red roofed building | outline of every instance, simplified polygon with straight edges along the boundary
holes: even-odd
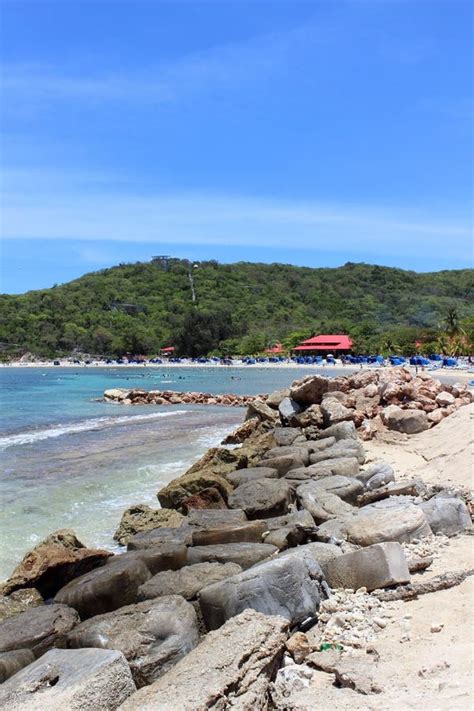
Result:
[[[307,355],[314,353],[318,355],[325,355],[330,354],[337,355],[348,354],[352,348],[352,341],[348,335],[330,335],[322,334],[313,337],[302,342],[294,349],[295,354]]]

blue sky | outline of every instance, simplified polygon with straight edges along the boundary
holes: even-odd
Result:
[[[2,291],[15,292],[50,286],[117,262],[142,260],[161,253],[197,259],[277,261],[314,266],[336,266],[349,261],[362,261],[425,271],[472,266],[472,159],[473,137],[472,51],[472,3],[468,0],[214,0],[169,0],[1,0],[1,73]]]

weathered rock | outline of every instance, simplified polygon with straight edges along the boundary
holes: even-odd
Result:
[[[129,389],[121,388],[113,388],[104,391],[104,397],[106,400],[119,401],[125,399],[130,391]]]
[[[195,509],[206,510],[226,509],[227,505],[219,490],[214,487],[209,487],[193,495],[182,500],[181,503],[181,509],[185,515],[186,514]]]
[[[193,532],[196,527],[205,530],[221,525],[244,523],[247,519],[244,512],[238,509],[214,510],[191,510],[183,523]]]
[[[162,527],[171,528],[180,526],[183,520],[183,516],[178,512],[173,509],[154,509],[144,504],[137,504],[128,508],[124,513],[118,528],[114,535],[114,540],[116,540],[122,545],[126,545],[131,537],[137,533],[144,531]]]
[[[313,404],[308,407],[302,412],[292,418],[292,422],[299,427],[305,428],[310,427],[316,427],[318,428],[322,426],[324,421],[323,413],[319,404]]]
[[[384,423],[389,429],[408,434],[414,434],[429,429],[430,424],[424,411],[420,410],[403,410],[395,405],[390,405],[382,411],[382,419]]]
[[[111,559],[109,565],[118,565],[122,566],[127,562],[132,562],[138,560],[144,563],[152,575],[165,570],[175,570],[181,568],[186,564],[187,554],[187,549],[185,545],[181,544],[168,544],[166,543],[159,546],[151,546],[151,547],[128,551]]]
[[[390,541],[407,542],[430,535],[431,530],[423,511],[416,505],[400,501],[401,497],[395,497],[390,499],[371,504],[360,509],[358,515],[347,525],[347,539],[351,542],[363,546]]]
[[[73,531],[65,529],[52,534],[27,554],[15,569],[10,577],[2,586],[2,594],[9,594],[14,591],[23,588],[36,588],[44,598],[53,597],[57,590],[75,577],[104,564],[112,554],[108,551],[97,549],[88,549],[77,539]]]
[[[350,420],[354,411],[347,407],[334,397],[324,397],[320,405],[323,418],[324,424],[328,426],[339,423],[346,420]]]
[[[288,398],[290,394],[290,388],[285,388],[283,389],[277,390],[273,392],[268,396],[266,400],[266,404],[270,407],[277,409],[282,401],[286,398]]]
[[[231,508],[237,508],[245,511],[248,519],[258,519],[279,516],[286,514],[293,497],[290,485],[283,479],[260,479],[241,484],[229,497],[228,503]]]
[[[3,652],[0,652],[0,684],[2,683],[15,674],[21,669],[34,662],[35,658],[33,652],[29,649],[20,649]]]
[[[353,504],[356,500],[363,490],[363,485],[358,479],[354,478],[337,475],[327,477],[319,478],[314,481],[315,488],[313,490],[317,487],[322,489],[330,494],[334,494],[349,503]]]
[[[313,560],[319,564],[323,570],[325,563],[334,558],[343,554],[343,553],[340,547],[329,543],[311,542],[300,546],[292,550],[286,551],[280,555],[307,555],[313,558]]]
[[[395,473],[392,466],[385,462],[378,462],[358,474],[357,477],[365,486],[366,490],[371,491],[387,484],[395,481]]]
[[[454,395],[445,391],[443,391],[436,395],[436,401],[440,407],[446,407],[455,403],[455,399]]]
[[[297,402],[304,405],[320,404],[322,399],[323,394],[329,390],[329,385],[330,379],[319,375],[311,375],[295,381],[292,385],[290,391],[290,396]]]
[[[212,709],[231,709],[263,711],[267,708],[266,694],[269,683],[279,664],[287,634],[287,621],[279,617],[268,617],[252,610],[245,610],[218,630],[207,635],[201,644],[176,665],[164,676],[152,685],[134,694],[122,707],[123,711],[205,711]]]
[[[301,457],[292,455],[288,455],[284,456],[280,456],[266,459],[256,463],[256,467],[269,467],[277,470],[279,478],[283,476],[290,470],[305,466],[305,463]]]
[[[306,618],[315,614],[320,602],[319,584],[320,570],[319,566],[308,558],[297,558],[282,556],[257,565],[224,581],[214,584],[202,589],[199,596],[199,603],[207,629],[217,629],[228,619],[237,615],[248,607],[263,613],[282,616],[293,624],[297,624]]]
[[[246,440],[256,431],[258,426],[260,422],[259,418],[255,417],[246,421],[223,439],[221,444],[240,444]]]
[[[303,509],[283,516],[267,519],[264,520],[269,532],[264,538],[265,543],[277,546],[280,551],[284,549],[305,543],[308,533],[316,530],[313,518],[309,512]]]
[[[333,518],[351,516],[355,510],[353,506],[343,500],[337,495],[327,491],[318,485],[317,481],[306,481],[296,488],[296,494],[301,506],[310,512],[316,523],[323,523]]]
[[[307,447],[310,454],[318,453],[333,447],[337,442],[336,438],[332,436],[317,440],[308,441]],[[354,442],[351,441],[351,446]]]
[[[365,461],[365,451],[363,445],[358,440],[347,439],[343,440],[337,441],[331,446],[320,450],[312,451],[310,454],[310,463],[317,463],[326,459],[331,459],[345,457],[357,457],[359,464],[363,464]],[[321,442],[325,442],[327,440],[321,440]]]
[[[76,611],[62,604],[53,604],[34,607],[7,619],[0,623],[0,652],[23,649],[30,649],[37,659],[49,649],[56,646],[64,646],[66,635],[79,621],[79,617]]]
[[[273,479],[278,478],[278,471],[273,468],[263,466],[261,467],[246,468],[230,473],[227,477],[228,480],[233,486],[237,487],[245,483],[259,479]]]
[[[181,506],[181,502],[190,496],[210,487],[217,488],[225,499],[232,489],[231,485],[227,482],[223,476],[215,474],[208,470],[199,470],[201,471],[189,472],[175,479],[159,491],[157,495],[161,506],[171,508],[177,509]],[[229,464],[225,469],[230,471],[234,468]]]
[[[262,540],[262,536],[266,529],[265,524],[260,521],[246,521],[241,523],[229,524],[214,528],[208,528],[205,530],[198,530],[193,535],[193,546],[213,545],[233,543],[246,542],[253,542],[260,543]]]
[[[424,485],[419,479],[411,479],[398,482],[392,482],[388,484],[366,492],[357,497],[357,505],[362,506],[393,496],[416,496],[421,494],[426,487]]]
[[[136,603],[138,587],[151,577],[151,573],[145,563],[139,558],[128,559],[125,555],[116,557],[126,559],[99,568],[71,581],[56,594],[54,601],[68,605],[78,611],[82,621],[92,616],[112,611],[123,606]]]
[[[245,542],[241,543],[235,543],[199,546],[195,546],[188,549],[188,554],[187,559],[188,565],[207,562],[228,563],[236,563],[244,570],[254,565],[278,552],[278,548],[273,545],[262,543],[254,543]]]
[[[185,523],[178,528],[160,528],[142,532],[136,534],[130,538],[126,547],[130,551],[150,548],[154,548],[158,546],[162,547],[166,545],[192,545],[192,534],[194,529]]]
[[[0,622],[27,609],[45,603],[39,592],[34,588],[23,588],[13,592],[7,596],[0,597]]]
[[[472,528],[472,524],[470,515],[466,505],[462,499],[454,496],[447,495],[442,492],[440,494],[428,500],[421,503],[420,507],[423,511],[433,533],[442,533],[448,536],[451,536],[463,530]]]
[[[347,439],[357,439],[357,432],[353,422],[348,421],[346,422],[341,422],[330,426],[318,433],[319,439],[322,439],[330,437],[334,437],[337,441]]]
[[[93,649],[69,650],[55,649],[49,651],[40,659],[21,670],[0,687],[0,707],[6,711],[67,711],[115,711],[136,689],[128,665],[122,654],[116,650]]]
[[[276,420],[278,415],[276,411],[267,405],[264,401],[259,399],[256,399],[249,403],[246,416],[246,420],[257,417],[262,421],[267,421],[273,424]]]
[[[199,642],[198,623],[194,607],[178,595],[170,595],[128,606],[107,614],[96,616],[80,624],[67,637],[67,647],[74,648],[98,647],[122,651],[129,664],[133,678],[137,687],[152,683],[195,647]]]
[[[302,461],[304,465],[309,465],[309,452],[307,446],[292,445],[287,447],[277,447],[269,449],[263,456],[263,460],[271,459],[289,456],[296,457]]]
[[[298,427],[276,427],[274,431],[274,436],[277,446],[290,446],[296,439],[302,435],[302,430]]]
[[[201,563],[193,565],[186,566],[177,571],[162,571],[140,586],[137,597],[141,601],[174,594],[182,596],[187,600],[193,599],[202,588],[210,584],[221,581],[242,571],[240,566],[234,563]]]
[[[333,588],[348,588],[356,590],[361,587],[366,587],[369,592],[373,590],[410,582],[410,575],[405,555],[399,543],[395,542],[387,542],[369,546],[356,551],[335,557],[327,561],[322,567],[328,584]]]
[[[296,632],[288,639],[285,646],[287,650],[292,656],[294,660],[297,664],[301,664],[305,659],[307,655],[311,652],[311,646],[307,637],[303,632]]]
[[[285,397],[280,403],[278,407],[280,418],[283,423],[291,423],[294,417],[300,413],[302,409],[301,405],[294,400],[290,397]]]
[[[342,476],[355,477],[356,479],[359,472],[359,464],[356,457],[339,457],[341,458],[329,459],[310,465],[307,469],[309,475],[313,478],[321,478],[338,475]],[[288,473],[291,477],[291,472]]]

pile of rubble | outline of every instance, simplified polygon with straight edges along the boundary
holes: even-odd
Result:
[[[161,510],[138,504],[126,511],[115,537],[128,550],[120,554],[88,549],[69,531],[55,533],[29,553],[3,585],[0,608],[0,679],[0,707],[7,709],[42,707],[53,710],[66,708],[170,711],[174,709],[198,711],[210,708],[302,709],[291,697],[309,687],[318,673],[325,683],[347,687],[362,694],[378,694],[377,675],[366,668],[372,641],[394,619],[388,599],[402,599],[404,589],[412,595],[435,591],[438,580],[431,577],[426,591],[411,579],[412,572],[426,569],[449,537],[472,528],[470,512],[459,492],[431,488],[418,480],[398,481],[394,469],[384,461],[369,465],[356,428],[359,411],[389,421],[390,408],[427,418],[430,413],[419,399],[423,382],[439,407],[445,392],[456,400],[444,409],[468,402],[463,390],[430,384],[397,368],[392,376],[370,372],[334,380],[314,376],[295,382],[290,390],[250,402],[247,420],[230,439],[240,446],[213,448],[186,472],[158,492]],[[459,583],[460,577],[440,580],[442,588]],[[318,690],[308,705],[314,708]]]
[[[104,397],[106,401],[127,405],[172,405],[187,404],[210,405],[217,405],[241,407],[247,405],[254,400],[255,396],[240,395],[232,394],[216,394],[197,392],[183,392],[164,390],[153,390],[115,388],[104,391]]]

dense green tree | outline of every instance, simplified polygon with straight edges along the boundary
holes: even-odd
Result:
[[[162,346],[175,345],[180,353],[201,355],[211,351],[223,354],[255,353],[266,349],[272,340],[280,340],[287,349],[316,333],[347,333],[353,338],[355,351],[376,353],[391,343],[407,353],[413,352],[415,340],[433,344],[437,341],[439,325],[451,339],[463,334],[462,348],[467,353],[472,343],[473,321],[473,269],[419,274],[414,272],[363,264],[348,263],[337,269],[313,269],[282,264],[239,263],[222,265],[214,261],[199,262],[192,271],[196,302],[193,298],[189,277],[190,262],[173,258],[166,267],[157,262],[126,264],[89,274],[69,283],[16,296],[0,295],[0,340],[4,354],[30,351],[39,355],[65,354],[77,351],[109,355],[156,354]]]

